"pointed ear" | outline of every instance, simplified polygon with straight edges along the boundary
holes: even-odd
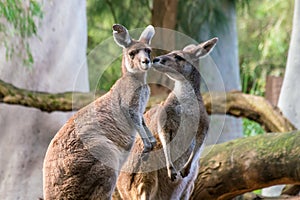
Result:
[[[139,39],[139,41],[146,43],[150,45],[152,39],[155,33],[155,30],[153,26],[151,25],[149,25],[149,27],[148,25],[142,33]]]
[[[191,52],[192,50],[196,48],[196,45],[192,44],[188,45],[187,46],[183,48],[183,51],[187,52]]]
[[[112,28],[113,30],[113,36],[116,43],[120,46],[124,48],[127,48],[132,42],[132,40],[129,34],[127,29],[123,26],[119,24],[115,24],[115,26],[114,24]]]
[[[190,45],[184,48],[187,51],[193,54],[196,58],[200,58],[206,56],[212,51],[216,44],[218,40],[218,38],[216,37],[214,38],[213,38],[196,46],[194,45],[195,46]]]

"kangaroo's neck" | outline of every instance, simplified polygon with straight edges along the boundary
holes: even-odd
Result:
[[[194,94],[195,92],[193,88],[193,87],[189,81],[175,81],[173,92],[174,92],[177,98],[189,98],[191,94]]]
[[[194,90],[197,95],[201,96],[200,91],[200,87],[201,77],[200,73],[196,67],[194,67],[193,70],[193,72],[190,76],[190,83],[192,86]],[[199,66],[199,64],[195,64],[197,65],[193,65],[195,66]]]
[[[147,76],[146,72],[140,72],[134,73],[126,71],[125,74],[123,71],[122,77],[129,77],[141,83],[142,84],[146,84],[146,80]]]
[[[178,94],[175,95],[179,95],[182,96],[185,94],[194,94],[198,97],[201,96],[200,91],[200,84],[201,78],[199,73],[198,71],[194,73],[193,73],[190,78],[189,80],[181,81],[175,81],[174,92]]]
[[[132,77],[132,78],[137,80],[143,84],[146,84],[146,79],[147,77],[146,72],[143,72],[135,73],[128,72],[124,75],[128,76]]]

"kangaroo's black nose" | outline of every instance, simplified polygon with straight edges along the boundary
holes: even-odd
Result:
[[[144,64],[149,64],[150,62],[150,60],[149,59],[145,59],[141,62]]]
[[[153,63],[156,63],[160,61],[160,59],[158,58],[154,58],[153,61]]]

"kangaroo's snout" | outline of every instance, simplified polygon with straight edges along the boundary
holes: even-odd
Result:
[[[141,67],[143,70],[147,70],[151,67],[151,63],[149,58],[145,57],[146,58],[141,59]]]
[[[157,57],[153,59],[153,62],[154,64],[160,62],[160,58]]]
[[[143,64],[148,65],[150,63],[150,59],[149,58],[145,58],[141,61],[142,63]]]
[[[158,64],[165,65],[167,60],[165,57],[160,56],[153,59],[153,64]]]

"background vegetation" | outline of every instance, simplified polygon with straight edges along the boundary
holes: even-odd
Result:
[[[263,96],[265,91],[266,75],[283,76],[285,68],[292,26],[293,7],[294,5],[293,1],[275,0],[257,0],[245,1],[236,1],[237,13],[237,24],[238,28],[240,72],[242,91],[246,93]],[[88,0],[88,38],[89,36],[88,47],[89,51],[106,38],[111,36],[111,24],[116,23],[121,23],[130,28],[144,27],[151,22],[151,1],[134,1],[127,0],[123,1],[97,0]],[[203,3],[203,1],[193,1],[179,0],[177,29],[189,35],[194,35],[200,29],[192,25],[206,21],[200,17],[196,17],[199,12],[199,8],[201,8],[202,15],[207,18],[211,18],[210,23],[218,28],[226,28],[226,19],[218,2],[214,1],[209,1],[209,3]],[[101,90],[107,90],[120,75],[119,61],[115,65],[109,68],[104,74],[97,86]],[[245,119],[243,120],[244,130],[244,134],[248,136],[265,132],[260,126],[254,122]],[[89,63],[90,74],[94,74],[92,66],[94,64]],[[91,79],[90,82],[92,86],[95,81]],[[115,21],[119,19],[124,21]]]
[[[267,75],[283,76],[285,68],[292,26],[293,1],[277,0],[235,0],[237,11],[237,21],[239,40],[239,51],[240,71],[242,90],[245,93],[253,94],[263,96],[265,92],[265,84]],[[96,46],[107,38],[111,36],[111,25],[114,23],[120,23],[131,29],[139,27],[144,27],[151,23],[152,7],[153,1],[143,0],[139,1],[125,0],[87,0],[87,7],[88,29],[88,53],[90,53]],[[5,19],[0,22],[0,43],[6,47],[6,56],[8,60],[15,56],[22,56],[24,62],[27,66],[34,62],[31,53],[30,48],[27,41],[30,36],[37,34],[37,24],[43,15],[42,8],[40,4],[33,0],[28,0],[26,6],[22,6],[19,0],[7,0],[0,2],[0,18]],[[202,1],[178,0],[178,6],[177,29],[189,35],[193,36],[197,30],[193,24],[200,24],[205,21],[203,17],[210,19],[209,23],[218,28],[226,28],[226,18],[218,1],[209,1],[205,3]],[[97,69],[94,61],[88,59],[91,90],[102,90],[107,91],[115,81],[120,76],[121,72],[119,67],[121,59],[116,60],[106,71],[98,83],[97,77]],[[263,132],[260,126],[248,120],[244,120],[245,135],[251,135]],[[14,46],[8,41],[13,41],[12,38],[20,40],[20,45],[26,48],[26,54],[18,52],[19,47]],[[199,8],[201,8],[202,17],[194,17],[199,15]]]
[[[13,56],[21,57],[25,66],[30,66],[34,62],[33,58],[28,41],[29,38],[34,35],[37,35],[37,25],[39,21],[43,16],[43,12],[40,4],[33,0],[27,0],[23,5],[21,0],[6,0],[4,1],[0,1],[0,45],[4,45],[6,49],[6,59],[12,59]],[[19,43],[14,42],[17,40]],[[22,51],[24,48],[26,51]]]
[[[13,70],[15,66],[22,67],[38,63],[32,59],[37,54],[32,55],[29,44],[39,38],[37,28],[44,13],[46,19],[52,11],[54,3],[59,8],[72,10],[70,20],[78,13],[73,12],[70,2],[76,4],[81,3],[82,14],[75,23],[80,20],[85,28],[85,2],[87,2],[88,42],[88,55],[100,44],[111,36],[111,24],[120,23],[131,29],[145,26],[151,23],[157,26],[161,25],[152,20],[163,22],[170,16],[162,14],[173,11],[175,18],[171,27],[201,42],[200,31],[210,28],[207,32],[220,37],[224,41],[230,41],[223,38],[218,31],[223,30],[235,30],[235,21],[238,29],[239,51],[237,50],[235,40],[225,44],[214,59],[219,66],[226,66],[235,70],[225,73],[230,83],[234,83],[233,78],[238,76],[238,65],[241,79],[242,92],[263,96],[265,92],[266,75],[284,76],[292,26],[293,1],[277,0],[211,0],[207,1],[199,0],[141,0],[137,1],[129,0],[91,0],[75,2],[71,1],[62,7],[62,2],[37,0],[0,0],[0,45],[5,46],[6,52],[1,49],[0,56],[12,61],[10,64],[12,75],[19,71],[21,76],[26,77],[21,70]],[[104,59],[95,55],[95,59],[88,59],[90,84],[92,91],[98,90],[107,91],[120,75],[120,58],[111,64],[99,81],[99,70],[96,59]],[[40,138],[28,136],[26,142],[18,139],[19,136],[24,137],[19,132],[12,129],[7,134],[12,141],[16,141],[15,146],[2,145],[2,149],[6,150],[14,148],[17,153],[29,151],[29,146],[21,146],[25,144],[41,144],[45,148],[50,139],[48,134],[43,134],[46,143],[40,143]],[[260,125],[247,119],[243,119],[244,136],[252,136],[265,133]],[[26,132],[37,134],[46,129],[39,125],[50,123],[47,119],[41,123],[40,117],[31,117],[35,132],[30,130]],[[298,92],[288,91],[284,103],[295,111],[300,110],[296,106],[298,97],[290,94]],[[233,68],[223,63],[231,61],[230,56],[236,58],[237,52],[239,52],[239,66],[236,61]],[[32,163],[31,157],[22,156],[20,161],[22,168],[14,171],[19,172],[25,169],[23,164],[27,159]],[[41,66],[44,70],[56,69],[52,63]],[[0,121],[7,126],[8,117],[5,113]],[[282,143],[272,143],[272,145],[282,147],[283,156],[286,152]],[[178,2],[178,6],[166,6],[165,2]],[[10,165],[14,160],[1,170],[9,177],[11,177],[10,171],[6,172],[5,167]],[[269,153],[277,153],[274,157],[276,164],[278,152],[274,152],[274,148],[270,148]],[[62,16],[55,18],[59,22],[70,18]],[[82,48],[81,52],[84,58],[85,45],[78,45]],[[47,5],[51,4],[50,9],[42,4],[37,2],[46,2]],[[32,72],[39,68],[33,67],[25,71]],[[292,69],[292,74],[296,74],[296,63]],[[8,91],[4,87],[5,92],[12,96],[17,96]],[[67,50],[74,56],[77,48],[73,48],[75,52]],[[161,15],[157,15],[157,11],[165,10]],[[233,38],[237,38],[236,34],[227,34]],[[42,85],[42,81],[33,84],[37,86]],[[15,128],[16,120],[10,120]],[[20,80],[24,83],[31,82],[25,79]],[[50,73],[46,70],[45,75],[50,77]],[[228,13],[234,14],[234,18],[230,17]],[[41,167],[39,166],[35,169],[40,172]],[[8,76],[8,83],[10,81],[12,77]],[[287,80],[295,80],[290,76]],[[15,116],[21,116],[18,111]],[[59,53],[58,60],[62,60]],[[293,50],[296,56],[298,51]],[[25,181],[30,182],[27,176]],[[55,79],[49,78],[53,83]],[[79,35],[86,37],[81,32]],[[218,63],[218,58],[223,61]],[[17,182],[21,182],[17,176]],[[222,46],[220,41],[218,47]],[[104,53],[106,57],[110,54]],[[17,124],[21,127],[23,123]],[[40,157],[42,152],[38,151]],[[292,95],[297,98],[290,98]],[[74,66],[68,64],[64,66]],[[294,167],[289,167],[291,171]],[[266,134],[261,137],[269,136]],[[225,26],[229,24],[234,26]],[[26,166],[31,169],[31,166]]]
[[[238,5],[238,13],[237,20],[239,36],[239,48],[240,70],[243,92],[262,96],[265,92],[265,84],[267,75],[283,76],[285,68],[292,27],[292,24],[294,1],[273,0],[266,0],[260,1],[256,0],[252,0],[249,7],[245,10],[240,9]]]

